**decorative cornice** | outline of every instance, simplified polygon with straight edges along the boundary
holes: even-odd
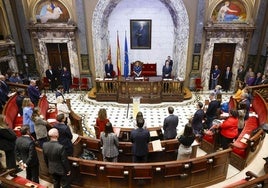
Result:
[[[252,31],[256,29],[256,27],[251,25],[245,24],[234,24],[236,25],[232,24],[209,24],[206,26],[204,26],[204,29],[209,32],[215,31],[216,32],[220,31],[223,32],[244,31]]]
[[[64,24],[60,23],[62,24],[38,24],[30,25],[26,28],[29,30],[34,31],[66,31],[71,32],[69,31],[74,31],[78,28],[77,27],[75,24],[67,25],[69,24]]]

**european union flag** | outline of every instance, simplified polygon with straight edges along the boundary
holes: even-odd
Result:
[[[129,63],[128,52],[128,48],[126,34],[125,35],[125,51],[124,55],[125,53],[124,68],[124,76],[125,78],[128,77],[129,69]]]

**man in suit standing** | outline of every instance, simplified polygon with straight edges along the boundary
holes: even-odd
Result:
[[[106,64],[105,65],[105,73],[107,78],[112,78],[114,76],[113,73],[114,69],[113,71],[113,65],[109,59],[108,59]]]
[[[57,76],[54,70],[52,70],[52,68],[49,64],[48,68],[45,73],[47,78],[50,85],[50,88],[52,92],[56,89],[56,86]]]
[[[163,127],[164,131],[164,140],[173,139],[177,136],[177,129],[176,129],[178,125],[179,122],[178,117],[178,116],[173,114],[174,112],[174,108],[172,107],[168,107],[169,116],[164,119],[164,123]]]
[[[35,149],[35,144],[31,137],[30,136],[30,131],[28,126],[24,126],[21,128],[21,132],[22,136],[18,138],[17,137],[15,149],[18,162],[19,161],[20,169],[26,169],[26,179],[27,179],[34,182],[39,183],[39,163],[36,150]]]
[[[217,118],[218,108],[220,108],[220,102],[216,100],[216,95],[213,91],[209,96],[210,102],[206,111],[205,117],[206,119],[206,123],[208,130],[212,125],[212,121]]]
[[[133,162],[139,163],[146,162],[147,162],[148,148],[148,144],[150,140],[150,135],[148,130],[147,129],[143,129],[144,121],[143,117],[136,119],[138,128],[134,130],[131,131],[130,139],[132,143]]]
[[[38,102],[41,96],[41,95],[38,88],[36,86],[36,82],[35,80],[31,80],[29,85],[27,89],[29,98],[30,98],[32,103],[33,103],[35,107],[38,105]]]
[[[50,141],[43,144],[43,149],[44,159],[47,165],[50,174],[52,175],[54,188],[60,188],[61,186],[64,188],[71,188],[70,184],[69,180],[68,180],[71,173],[70,168],[69,162],[67,156],[64,146],[62,145],[58,142],[59,134],[58,130],[55,128],[53,128],[49,130],[48,134],[50,138]]]
[[[230,71],[230,67],[228,67],[230,66],[226,67],[226,70],[224,75],[223,84],[223,90],[227,92],[228,90],[229,92],[230,86],[230,85],[232,77],[232,72]]]

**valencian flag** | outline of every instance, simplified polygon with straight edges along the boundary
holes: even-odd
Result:
[[[109,61],[112,62],[111,59],[111,46],[109,41],[108,47],[108,51],[107,60],[111,60]]]
[[[120,46],[119,41],[118,30],[117,33],[117,68],[118,76],[121,76],[121,63],[120,50]]]
[[[126,34],[125,32],[125,52],[124,56],[125,54],[124,58],[125,56],[124,67],[124,76],[125,78],[128,77],[129,67],[129,63],[128,52],[128,48]]]

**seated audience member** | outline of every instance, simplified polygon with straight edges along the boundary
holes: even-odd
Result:
[[[229,116],[225,121],[224,119],[223,123],[217,125],[213,125],[212,129],[213,128],[220,128],[220,136],[219,141],[220,146],[222,149],[226,149],[228,148],[230,143],[232,143],[235,138],[237,138],[238,134],[238,112],[235,110],[230,110],[229,112]]]
[[[10,75],[9,81],[13,83],[18,83],[15,75],[15,72],[12,72],[11,77]]]
[[[134,77],[141,77],[142,75],[142,66],[141,66],[139,61],[136,61],[133,67],[133,73]]]
[[[247,72],[246,71],[244,78],[244,82],[246,83],[250,76],[254,75],[255,77],[255,73],[254,73],[252,68],[250,66]]]
[[[96,138],[100,138],[100,133],[104,131],[105,127],[105,126],[109,121],[108,117],[107,119],[107,114],[106,109],[102,108],[101,108],[98,113],[98,117],[96,119],[96,125],[94,125],[98,128],[98,132],[96,134]]]
[[[167,116],[164,120],[163,126],[164,134],[164,140],[173,139],[177,136],[177,128],[179,121],[179,120],[178,116],[173,114],[174,112],[174,108],[172,107],[168,107],[169,116]]]
[[[243,92],[244,87],[245,89],[245,84],[243,82],[239,82],[237,91],[235,93],[233,96],[233,100],[234,98],[238,103],[241,99],[241,96]]]
[[[240,103],[244,103],[246,107],[245,108],[246,112],[245,115],[244,120],[247,120],[249,117],[250,103],[250,101],[248,93],[243,93],[241,97],[241,99]]]
[[[262,79],[260,83],[261,84],[268,84],[268,80],[266,75],[264,74],[262,75]]]
[[[109,122],[105,125],[105,129],[104,132],[101,132],[100,139],[101,144],[103,147],[102,149],[103,161],[108,162],[117,162],[117,160],[119,153],[118,149],[119,143],[118,139],[116,135],[113,131],[113,128],[111,123]]]
[[[36,138],[40,147],[42,148],[44,142],[47,142],[48,140],[47,130],[49,126],[49,123],[44,119],[40,113],[40,112],[39,108],[35,107],[32,114],[32,119],[34,123],[35,132],[36,134]]]
[[[169,61],[166,60],[165,64],[162,69],[162,78],[171,78],[172,67],[169,65]]]
[[[31,98],[24,98],[23,101],[22,105],[23,111],[23,125],[25,126],[29,126],[31,135],[34,139],[36,139],[36,135],[34,125],[34,123],[32,119],[33,107],[33,105],[30,99]]]
[[[23,110],[22,106],[23,100],[25,97],[25,90],[21,88],[20,87],[17,91],[16,104],[17,104],[20,116],[23,116]]]
[[[196,106],[197,107],[197,111],[195,112],[191,122],[194,134],[199,137],[202,135],[203,127],[203,121],[205,114],[203,108],[203,103],[199,102],[198,102]]]
[[[238,133],[240,134],[242,131],[244,127],[245,123],[245,119],[246,111],[247,111],[246,109],[247,107],[245,102],[240,102],[238,106],[238,121],[239,119],[238,128]]]
[[[195,135],[192,128],[191,123],[190,125],[189,123],[185,125],[184,131],[182,135],[178,138],[178,140],[180,144],[178,150],[177,160],[188,159],[190,158],[192,152],[192,148],[191,146],[195,139]]]
[[[255,85],[260,85],[262,78],[262,73],[258,72],[255,79],[254,84]]]
[[[64,122],[65,118],[64,114],[58,114],[56,119],[58,122],[53,127],[57,129],[59,133],[59,140],[58,138],[59,143],[63,145],[68,156],[72,156],[73,154],[73,149],[72,140],[73,136],[69,127]]]
[[[39,183],[39,163],[36,150],[35,147],[35,143],[30,136],[29,126],[24,126],[21,128],[21,132],[22,136],[18,138],[17,137],[15,150],[16,152],[17,160],[19,161],[19,165],[22,170],[26,169],[26,179],[27,179],[36,183]]]
[[[218,109],[220,108],[220,104],[219,101],[217,101],[215,97],[216,97],[215,93],[214,92],[209,95],[209,97],[210,101],[207,109],[205,115],[206,121],[206,125],[208,129],[212,126],[212,121],[217,118],[218,114]]]
[[[249,72],[249,76],[247,77],[246,84],[248,86],[253,86],[255,81],[255,73],[253,72]]]
[[[29,85],[27,89],[28,93],[28,95],[35,107],[36,105],[37,107],[40,97],[42,96],[39,91],[39,90],[36,85],[36,81],[35,80],[31,80]]]
[[[144,120],[143,118],[139,118],[138,120],[137,118],[137,124],[138,128],[131,131],[130,137],[131,143],[132,141],[132,146],[133,162],[138,163],[142,163],[147,162],[147,157],[149,149],[148,148],[148,144],[150,140],[150,135],[148,130],[142,128],[144,125]]]
[[[113,70],[114,72],[113,67],[113,65],[109,59],[108,59],[106,64],[105,65],[105,74],[107,78],[112,78],[113,76]]]
[[[17,83],[22,84],[23,82],[23,81],[18,72],[15,72],[15,76],[17,81]]]

